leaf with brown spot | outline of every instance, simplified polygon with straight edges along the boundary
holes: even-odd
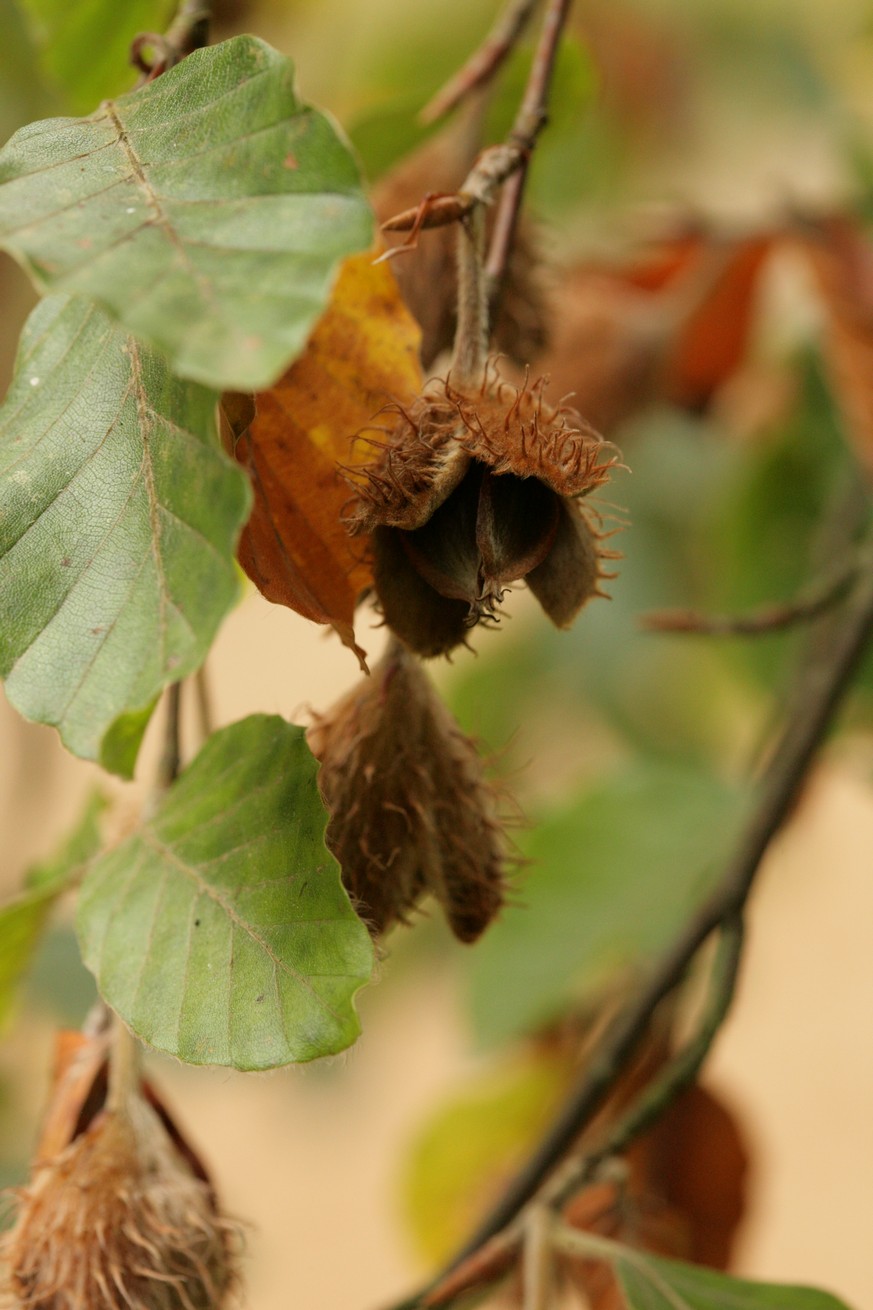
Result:
[[[372,581],[366,538],[350,538],[343,518],[352,496],[341,470],[373,461],[367,442],[353,440],[391,398],[405,403],[420,390],[422,379],[418,358],[419,330],[402,303],[393,273],[386,264],[375,265],[373,251],[345,261],[328,307],[302,355],[274,387],[255,396],[253,418],[246,411],[247,397],[225,396],[226,437],[240,463],[249,470],[255,493],[255,508],[241,539],[239,561],[265,598],[287,606],[317,622],[331,624],[347,646],[363,657],[354,640],[353,615],[357,599]]]

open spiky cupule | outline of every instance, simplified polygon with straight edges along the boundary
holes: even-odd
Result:
[[[589,597],[597,593],[600,578],[598,532],[578,501],[606,480],[617,456],[572,408],[551,406],[543,397],[543,383],[518,387],[501,380],[493,365],[476,388],[454,386],[451,378],[433,380],[412,404],[387,406],[396,422],[359,434],[377,453],[373,462],[358,469],[354,481],[357,497],[349,515],[350,531],[372,534],[375,589],[388,626],[417,653],[428,656],[451,651],[477,622],[494,619],[506,587],[525,578],[553,622],[565,627]]]

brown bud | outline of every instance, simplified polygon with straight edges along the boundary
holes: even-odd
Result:
[[[374,462],[357,473],[358,500],[350,512],[350,530],[372,534],[374,586],[388,626],[417,654],[429,656],[450,651],[478,621],[493,619],[508,584],[526,579],[548,615],[559,627],[568,625],[588,598],[599,593],[601,551],[596,530],[577,502],[605,481],[617,457],[575,411],[546,403],[540,384],[518,388],[500,380],[492,368],[477,391],[457,389],[449,379],[432,381],[411,406],[388,406],[396,421],[379,429],[380,437],[362,435],[378,452]]]
[[[503,900],[505,855],[495,792],[484,779],[483,766],[473,743],[463,735],[415,659],[396,641],[369,678],[362,681],[308,732],[310,746],[321,763],[319,783],[331,814],[326,840],[340,863],[345,885],[374,932],[379,934],[396,921],[404,922],[423,895],[429,892],[438,899],[457,938],[468,943],[476,939],[499,910]]]
[[[154,1096],[133,1092],[119,1108],[95,1108],[105,1090],[105,1066],[88,1092],[73,1137],[50,1158],[42,1148],[29,1185],[19,1191],[17,1223],[4,1240],[2,1251],[12,1305],[29,1310],[218,1310],[235,1280],[230,1249],[233,1227],[219,1215],[214,1195],[201,1165]],[[70,1079],[61,1079],[49,1117],[52,1136],[66,1113],[57,1114],[59,1099],[70,1098]]]

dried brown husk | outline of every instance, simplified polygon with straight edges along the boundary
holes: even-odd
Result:
[[[197,1158],[179,1134],[163,1107],[136,1091],[115,1109],[94,1109],[95,1092],[88,1089],[72,1139],[49,1156],[44,1138],[29,1184],[17,1191],[17,1221],[2,1243],[5,1291],[9,1304],[22,1310],[220,1310],[236,1283],[235,1254],[237,1228],[219,1214],[215,1194]],[[83,1082],[75,1089],[68,1078],[60,1080],[48,1120],[52,1140],[70,1102],[85,1090]],[[105,1088],[105,1067],[97,1075],[92,1088]]]
[[[482,620],[494,620],[506,587],[525,578],[547,614],[559,626],[566,627],[589,598],[600,593],[602,549],[595,519],[578,502],[605,481],[618,456],[572,408],[548,404],[541,384],[516,387],[502,380],[492,366],[476,390],[457,388],[450,379],[434,380],[410,406],[389,405],[394,422],[360,435],[376,451],[373,463],[358,470],[354,482],[358,494],[349,514],[350,530],[371,535],[375,589],[387,624],[411,649],[424,658],[448,652],[465,639],[467,630]]]
[[[460,730],[415,659],[398,641],[365,679],[309,729],[309,744],[321,763],[319,782],[331,815],[326,841],[339,861],[345,885],[373,934],[381,934],[395,922],[406,922],[421,898],[429,892],[439,901],[456,936],[466,943],[476,939],[498,912],[504,900],[506,855],[497,793],[487,780],[475,745]]]

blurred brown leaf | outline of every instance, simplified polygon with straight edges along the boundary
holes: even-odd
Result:
[[[634,412],[659,399],[694,411],[705,407],[742,364],[753,325],[758,277],[776,236],[771,232],[729,241],[695,230],[659,244],[647,255],[618,266],[581,265],[567,271],[556,292],[553,307],[553,343],[545,367],[551,378],[551,395],[573,395],[575,406],[597,429],[608,435]]]
[[[565,1218],[573,1225],[657,1254],[678,1258],[722,1270],[728,1269],[735,1234],[744,1212],[748,1156],[735,1117],[715,1095],[696,1083],[681,1093],[651,1129],[631,1146],[626,1156],[627,1176],[623,1182],[604,1182],[585,1189],[565,1208]],[[567,1260],[567,1273],[589,1298],[591,1310],[623,1310],[625,1303],[611,1269],[600,1261]],[[617,1089],[621,1102],[629,1098],[631,1084],[643,1085],[666,1056],[666,1047],[650,1051],[645,1066]]]
[[[861,464],[869,472],[873,471],[873,246],[861,228],[851,218],[835,215],[805,225],[798,233],[799,248],[809,261],[826,316],[824,348],[832,383],[850,441]]]
[[[354,443],[355,436],[391,398],[405,403],[420,389],[419,331],[401,300],[391,268],[375,264],[373,251],[345,261],[331,299],[304,352],[274,387],[252,398],[229,395],[224,398],[223,430],[226,444],[251,476],[255,497],[253,513],[240,541],[239,559],[245,571],[266,598],[293,609],[316,622],[331,624],[345,643],[363,658],[353,638],[354,606],[371,579],[366,540],[349,538],[342,515],[352,496],[340,469],[373,458],[365,443]]]

